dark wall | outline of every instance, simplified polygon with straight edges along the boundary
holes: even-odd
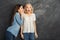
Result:
[[[37,21],[37,27],[38,35],[39,35],[38,39],[35,40],[60,40],[60,0],[25,0],[27,1],[21,0],[0,0],[0,40],[5,40],[5,32],[7,28],[10,24],[10,21],[12,13],[12,9],[13,9],[15,5],[19,3],[19,4],[23,4],[27,2],[30,2],[33,6],[35,10],[34,12],[36,13]]]

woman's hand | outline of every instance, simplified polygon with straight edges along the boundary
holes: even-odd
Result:
[[[22,35],[21,33],[21,38],[24,39],[23,33]]]
[[[35,34],[35,38],[38,38],[38,34],[36,32]]]

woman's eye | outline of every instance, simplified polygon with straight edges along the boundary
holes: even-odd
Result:
[[[28,8],[27,6],[26,8]]]
[[[23,9],[22,7],[21,9]]]
[[[29,8],[31,8],[30,6]]]

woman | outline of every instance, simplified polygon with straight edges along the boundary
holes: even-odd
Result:
[[[33,12],[33,8],[31,4],[30,3],[26,3],[28,4],[25,4],[24,9],[25,14],[23,15],[23,19],[24,23],[22,28],[21,26],[21,37],[25,40],[35,40],[34,36],[37,38],[38,37],[36,29],[36,24],[35,20],[36,22],[36,17],[34,13]]]
[[[16,40],[16,38],[18,34],[23,21],[22,20],[21,15],[23,12],[23,6],[18,4],[19,5],[16,5],[14,12],[14,14],[12,18],[13,20],[12,21],[12,25],[9,27],[8,28],[6,34],[6,40]]]

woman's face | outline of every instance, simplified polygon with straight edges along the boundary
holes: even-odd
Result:
[[[17,12],[24,13],[24,11],[23,6],[19,6],[21,7],[17,10],[19,11]]]
[[[25,8],[24,8],[26,12],[27,13],[31,13],[32,9],[32,5],[30,4],[26,4]]]

